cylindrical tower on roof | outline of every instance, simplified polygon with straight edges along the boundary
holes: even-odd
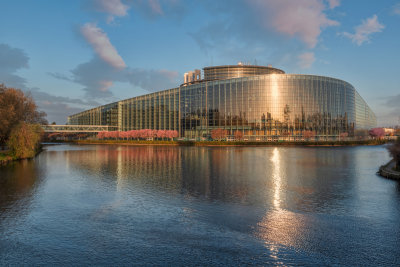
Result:
[[[204,74],[204,80],[219,80],[244,77],[259,75],[272,74],[284,74],[284,71],[276,68],[264,66],[248,65],[239,64],[237,65],[233,65],[217,66],[207,67],[203,68]]]

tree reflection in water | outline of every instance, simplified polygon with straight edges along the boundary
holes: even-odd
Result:
[[[35,164],[35,160],[23,160],[19,161],[13,162],[5,166],[0,166],[0,218],[10,217],[10,213],[16,215],[20,213],[23,209],[27,209],[29,206],[35,191],[40,184],[40,177],[43,171]]]

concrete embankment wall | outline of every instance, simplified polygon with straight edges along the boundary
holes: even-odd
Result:
[[[388,178],[398,180],[400,180],[400,172],[392,170],[395,164],[393,160],[390,161],[390,162],[385,165],[381,166],[378,173],[382,176]]]

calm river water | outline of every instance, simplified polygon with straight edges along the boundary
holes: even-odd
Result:
[[[379,177],[375,173],[379,166],[388,161],[389,157],[384,146],[323,148],[287,147],[205,147],[59,145],[47,147],[36,159],[0,167],[0,265],[109,265],[113,266],[134,265],[344,265],[372,266],[400,264],[400,183]]]

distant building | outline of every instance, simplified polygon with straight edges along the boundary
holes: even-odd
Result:
[[[190,83],[201,80],[201,71],[197,69],[193,71],[190,71],[184,74],[184,83]]]
[[[115,126],[121,131],[137,129],[155,129],[178,130],[181,137],[193,138],[198,137],[207,137],[213,129],[221,128],[227,130],[232,136],[237,131],[242,132],[246,139],[264,140],[273,136],[302,136],[304,132],[312,132],[317,136],[338,136],[346,132],[351,137],[356,129],[369,129],[376,126],[376,116],[352,85],[344,81],[334,78],[311,75],[287,74],[282,70],[271,67],[239,64],[235,65],[204,67],[202,78],[200,69],[185,73],[184,78],[184,83],[178,87],[116,102],[79,113],[68,117],[68,124],[103,125]]]
[[[393,128],[383,128],[384,131],[386,136],[393,136],[395,133],[395,129]]]

